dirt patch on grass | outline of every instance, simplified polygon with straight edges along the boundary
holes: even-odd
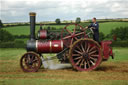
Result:
[[[100,65],[102,66],[100,66],[95,70],[98,71],[111,72],[128,72],[128,62],[104,62]]]
[[[0,79],[34,79],[32,78],[38,79],[36,78],[45,79],[64,79],[73,80],[77,79],[84,80],[128,80],[128,62],[103,62],[96,70],[88,72],[81,72],[74,70],[71,68],[66,69],[54,70],[43,69],[43,67],[40,68],[38,72],[32,73],[26,73],[21,70],[18,60],[17,62],[12,61],[8,60],[10,61],[5,62],[7,61],[1,61],[2,65],[0,67]]]

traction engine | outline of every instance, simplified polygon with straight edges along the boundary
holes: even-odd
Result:
[[[43,60],[42,61],[43,55],[41,54],[48,53],[56,53],[57,55],[52,58],[57,57],[61,63],[71,63],[72,67],[77,70],[80,71],[90,71],[96,69],[96,67],[98,67],[103,60],[108,60],[109,56],[112,56],[113,59],[113,54],[112,49],[109,45],[113,42],[111,41],[101,41],[101,43],[100,44],[95,41],[91,38],[88,36],[91,35],[93,33],[90,27],[90,33],[86,33],[86,32],[81,25],[73,23],[71,24],[66,25],[61,31],[60,34],[55,33],[53,32],[49,32],[49,30],[45,30],[41,28],[38,32],[38,36],[36,39],[35,34],[35,25],[36,13],[31,12],[29,15],[30,15],[30,39],[28,40],[26,48],[27,52],[21,57],[20,61],[20,65],[23,71],[28,72],[36,72],[41,67]],[[55,37],[58,39],[51,39],[51,37]],[[74,28],[71,28],[72,27]]]

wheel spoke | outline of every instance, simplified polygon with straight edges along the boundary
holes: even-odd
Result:
[[[93,57],[98,57],[100,55],[89,55]]]
[[[31,59],[32,62],[34,58],[34,57],[32,54]]]
[[[79,54],[72,54],[72,56],[82,56]]]
[[[88,68],[90,68],[90,65],[88,59],[87,62]]]
[[[90,62],[93,64],[91,65],[95,65],[95,63],[94,62],[90,60]]]
[[[86,52],[89,52],[90,46],[91,45],[87,43],[87,48]]]
[[[34,63],[35,63],[39,60],[36,59],[31,62]]]
[[[84,61],[84,58],[81,62],[80,67],[83,65]]]
[[[79,59],[76,63],[77,66],[80,62],[82,60],[80,59]]]
[[[85,60],[84,65],[84,69],[88,68],[86,66],[86,64],[87,64]]]
[[[26,60],[26,57],[23,62],[26,64],[24,65],[28,65],[28,60]]]
[[[79,39],[77,37],[73,37],[77,40]]]
[[[96,61],[96,59],[92,57],[89,58],[92,59],[94,61]]]
[[[89,52],[90,55],[96,53],[97,51],[98,50],[93,50],[95,51]]]
[[[84,34],[85,34],[85,32],[81,32],[79,33],[78,33],[74,36],[78,36]]]
[[[30,57],[30,55],[27,56],[29,62],[31,60]]]
[[[66,30],[67,32],[71,34],[73,33],[67,29]]]
[[[93,51],[96,47],[94,46],[91,48],[90,48],[89,52]]]
[[[79,51],[77,50],[73,50],[76,52],[82,55],[83,54]]]
[[[84,48],[81,42],[81,47],[83,51],[84,52],[85,52]]]
[[[74,58],[74,60],[77,60],[83,58],[81,56],[79,57]]]
[[[70,37],[72,36],[67,36],[62,39],[65,39],[72,38]]]
[[[75,47],[79,48],[77,49],[82,52],[82,51],[78,45]]]
[[[70,45],[72,45],[73,41],[73,39],[72,37]]]

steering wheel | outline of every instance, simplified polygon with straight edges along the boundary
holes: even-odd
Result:
[[[77,32],[77,30],[78,26],[80,30],[83,30],[83,27],[82,26],[78,24],[72,23],[73,24],[69,24],[64,27],[61,32],[61,40],[63,40],[65,46],[68,47],[73,44],[73,42],[77,40],[78,38],[76,37],[87,34],[84,32],[86,31],[82,32]],[[72,30],[71,31],[71,27],[72,27],[75,26]],[[63,33],[65,32],[68,34]],[[72,31],[73,29],[73,33]],[[70,29],[69,30],[69,28],[70,28]],[[64,36],[64,34],[65,34],[65,35]]]

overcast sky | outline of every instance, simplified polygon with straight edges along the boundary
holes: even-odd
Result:
[[[75,20],[77,16],[78,17],[81,17],[82,20],[92,19],[90,18],[94,17],[102,19],[100,18],[128,18],[128,0],[0,0],[0,19],[4,22],[27,22],[29,21],[29,17],[28,13],[31,12],[36,12],[37,14],[37,20],[35,20],[39,22],[42,21],[53,21],[57,18],[59,18],[62,20]]]

